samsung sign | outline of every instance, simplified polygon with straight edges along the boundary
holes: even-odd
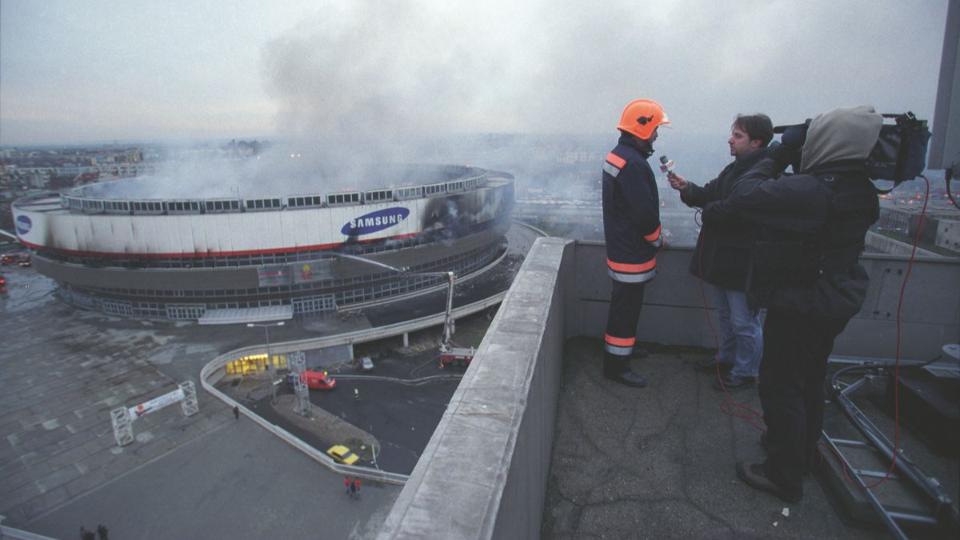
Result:
[[[32,222],[28,216],[24,215],[19,215],[16,220],[16,227],[18,234],[22,235],[26,235],[30,231],[32,227]]]
[[[409,209],[401,207],[393,207],[362,215],[346,223],[341,229],[342,234],[350,236],[360,236],[369,234],[380,231],[398,224],[407,218],[410,212]]]

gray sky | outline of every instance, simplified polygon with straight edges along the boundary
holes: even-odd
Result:
[[[932,118],[948,0],[670,1],[496,0],[474,1],[270,1],[246,0],[184,1],[0,0],[0,145],[193,138],[292,137],[314,140],[401,140],[420,133],[481,132],[612,132],[624,104],[637,96],[660,100],[673,121],[676,134],[724,133],[736,112],[766,111],[776,123],[795,122],[839,105],[872,104],[889,113],[909,109],[926,118]]]

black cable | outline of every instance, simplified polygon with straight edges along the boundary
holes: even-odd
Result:
[[[844,367],[838,370],[831,375],[830,385],[836,393],[840,391],[838,380],[840,376],[852,371],[862,370],[867,371],[875,369],[884,369],[889,367],[893,367],[895,363],[864,362],[866,363]]]
[[[956,208],[960,209],[960,205],[953,195],[951,191],[951,182],[953,178],[953,167],[945,169],[945,176],[946,192],[949,199]]]

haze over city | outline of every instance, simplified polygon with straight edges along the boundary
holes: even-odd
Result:
[[[663,145],[680,146],[685,137],[716,134],[722,138],[736,112],[765,111],[778,123],[794,122],[835,106],[867,103],[885,111],[912,110],[921,117],[932,117],[947,1],[894,1],[719,3],[694,0],[643,3],[618,1],[594,5],[568,1],[457,3],[388,1],[265,2],[256,0],[132,3],[4,0],[0,5],[0,145],[49,144],[254,137],[272,137],[382,149],[418,135],[489,132],[552,133],[610,133],[624,103],[638,96],[657,98],[669,112],[674,128],[663,137]]]

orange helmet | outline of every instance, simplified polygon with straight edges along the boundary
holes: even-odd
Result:
[[[652,100],[646,99],[638,99],[632,101],[625,107],[617,128],[622,131],[632,134],[642,139],[647,140],[651,138],[655,129],[662,124],[670,124],[668,117],[660,104]]]

